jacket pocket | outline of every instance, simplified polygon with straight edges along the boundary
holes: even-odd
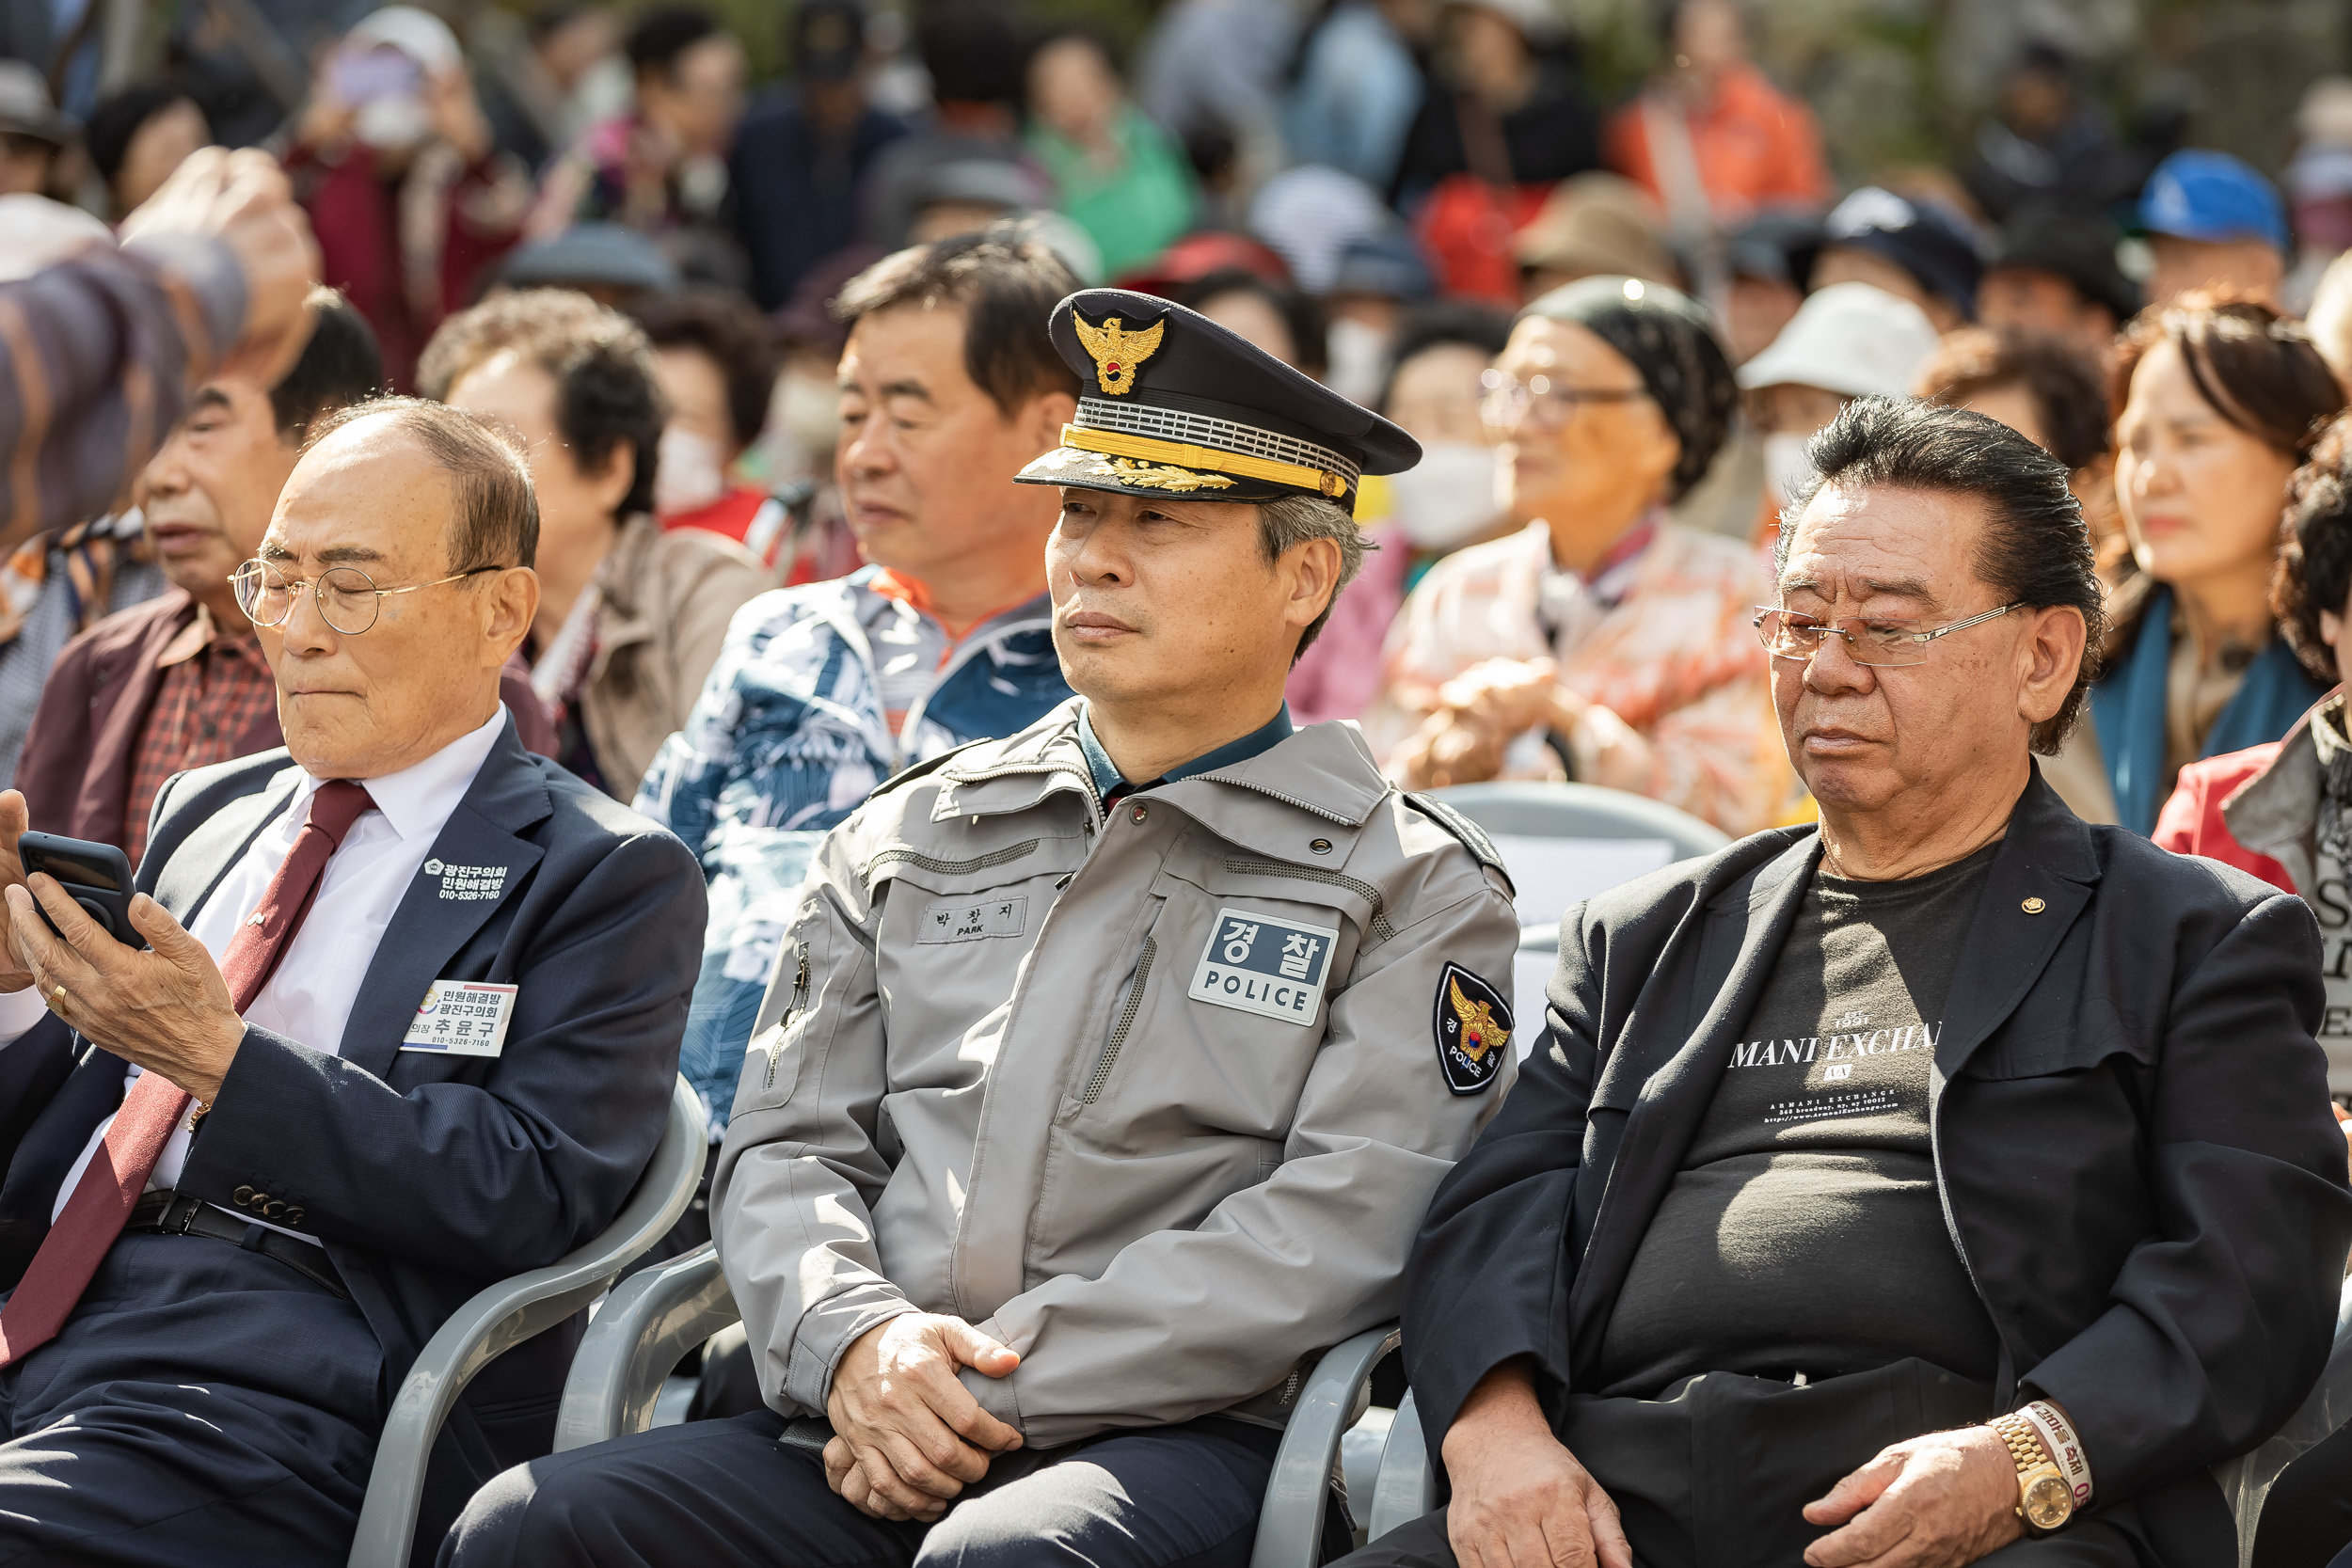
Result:
[[[806,1008],[809,990],[809,961],[806,942],[796,942],[789,954],[794,972],[793,989],[785,1011],[757,1045],[765,1053],[762,1086],[763,1097],[773,1092],[776,1084],[779,1061],[788,1029]],[[786,1097],[789,1096],[791,1086],[787,1084]]]
[[[1957,1076],[1997,1082],[2086,1070],[2117,1056],[2141,1067],[2153,1066],[2158,1041],[2154,1031],[2126,1029],[2118,1020],[2105,1019],[2067,1024],[1998,1029],[1971,1053]]]
[[[1155,940],[1147,934],[1142,944],[1136,968],[1110,1035],[1079,1098],[1082,1104],[1092,1105],[1100,1098],[1136,1020],[1156,954]]]

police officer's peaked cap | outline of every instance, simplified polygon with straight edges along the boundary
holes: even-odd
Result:
[[[1137,496],[1215,501],[1261,502],[1293,495],[1322,496],[1351,509],[1361,475],[1399,473],[1419,462],[1422,449],[1405,431],[1278,360],[1203,315],[1162,298],[1123,290],[1093,289],[1072,294],[1057,305],[1048,323],[1053,344],[1082,382],[1076,419],[1063,429],[1062,444],[1024,468],[1018,481]]]

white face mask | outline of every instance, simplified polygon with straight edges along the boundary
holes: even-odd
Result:
[[[1813,482],[1814,470],[1806,453],[1810,436],[1782,433],[1765,436],[1762,442],[1765,472],[1768,484],[1778,504],[1785,508]]]
[[[773,420],[791,445],[794,467],[814,474],[829,472],[839,433],[841,392],[832,375],[816,376],[788,371],[779,380]]]
[[[368,100],[358,107],[353,123],[353,135],[366,146],[389,151],[405,150],[418,146],[431,135],[433,127],[429,109],[421,99],[405,94],[390,94]]]
[[[1386,371],[1390,345],[1389,335],[1362,321],[1343,317],[1333,320],[1326,330],[1327,386],[1359,404],[1369,405],[1378,397]]]
[[[1420,463],[1414,468],[1390,477],[1395,520],[1413,546],[1429,551],[1450,550],[1469,541],[1495,520],[1501,510],[1497,496],[1501,475],[1494,450],[1480,443],[1438,439],[1425,444]]]
[[[659,440],[653,497],[657,513],[665,516],[698,510],[719,500],[728,490],[723,455],[717,444],[701,435],[674,426],[666,427]]]

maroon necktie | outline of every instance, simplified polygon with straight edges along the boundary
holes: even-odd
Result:
[[[191,1098],[159,1073],[148,1071],[137,1079],[0,1316],[0,1368],[13,1364],[56,1335],[126,1222]],[[248,918],[238,929],[218,965],[238,1013],[244,1013],[262,990],[314,901],[327,863],[358,816],[373,807],[364,786],[350,781],[328,781],[314,793],[302,830]]]

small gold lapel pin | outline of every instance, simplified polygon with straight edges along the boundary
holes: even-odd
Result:
[[[2047,908],[2046,902],[2041,896],[2030,896],[2023,900],[2020,907],[2027,915],[2038,915]]]

